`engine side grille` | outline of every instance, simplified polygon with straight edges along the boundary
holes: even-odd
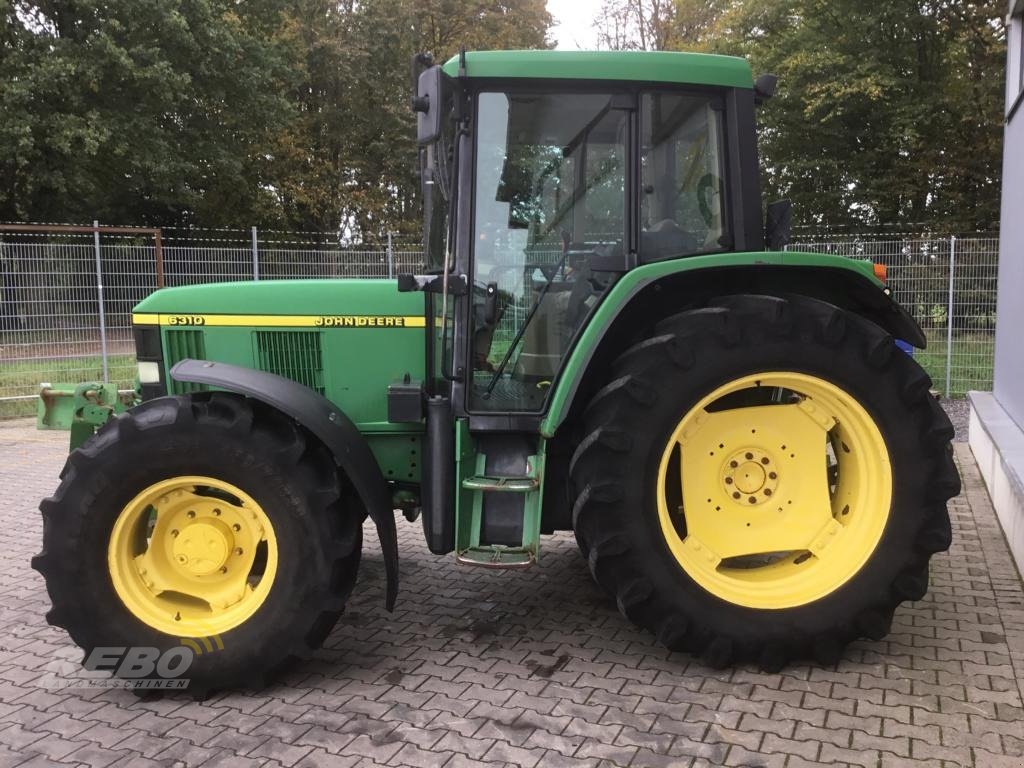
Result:
[[[168,369],[181,360],[186,359],[206,359],[206,353],[204,335],[202,330],[166,330],[167,356],[166,360]],[[168,394],[186,394],[194,392],[207,391],[208,385],[170,380],[168,390]]]
[[[271,372],[303,384],[324,395],[324,382],[320,333],[316,331],[256,331],[255,338],[257,361],[260,369]]]

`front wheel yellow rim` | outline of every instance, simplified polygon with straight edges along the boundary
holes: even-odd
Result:
[[[669,438],[660,463],[658,478],[659,519],[666,542],[682,569],[701,587],[724,601],[757,609],[783,609],[809,604],[839,589],[860,571],[877,547],[888,520],[892,498],[892,471],[885,441],[874,419],[853,395],[821,377],[792,372],[768,372],[738,378],[713,390],[684,415]]]
[[[134,617],[155,629],[171,635],[201,637],[220,634],[242,624],[253,615],[269,595],[277,571],[278,550],[272,524],[260,505],[241,489],[220,479],[201,476],[179,476],[150,485],[124,506],[113,526],[108,547],[108,568],[116,593]]]

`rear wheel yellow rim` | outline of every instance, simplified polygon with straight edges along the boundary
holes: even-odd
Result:
[[[784,609],[811,603],[835,591],[858,573],[876,549],[888,520],[892,497],[892,472],[885,441],[873,418],[854,396],[823,378],[795,372],[771,372],[741,377],[717,388],[684,414],[668,441],[660,463],[658,478],[658,504],[661,529],[671,552],[685,572],[704,589],[727,602],[758,609]]]
[[[278,564],[278,550],[272,524],[260,505],[238,487],[216,478],[200,476],[179,476],[151,485],[124,506],[113,526],[108,548],[108,566],[114,590],[131,613],[147,625],[167,634],[194,637],[218,635],[242,624],[256,612],[271,590]]]

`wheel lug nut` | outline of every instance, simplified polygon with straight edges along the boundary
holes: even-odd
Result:
[[[244,550],[240,547],[236,547],[234,550],[234,554],[238,555],[242,555]]]
[[[767,457],[763,457],[760,462],[764,465],[768,465],[770,462],[768,458]]]
[[[774,472],[770,472],[769,474],[769,478],[773,480],[777,479],[777,473]]]
[[[189,519],[193,519],[197,516],[196,515],[195,511],[190,510],[187,512],[187,516]]]
[[[772,494],[772,492],[770,488],[765,488],[764,490],[764,494],[767,496],[771,496]]]
[[[179,531],[176,529],[175,529],[171,531],[171,535],[172,537],[176,537],[179,535]]]
[[[221,510],[218,508],[214,508],[213,510],[213,514],[216,516],[220,516],[221,514]]]
[[[756,497],[752,496],[748,498],[750,504],[756,504],[757,500]]]
[[[219,570],[220,573],[223,574],[227,573],[227,569],[228,570],[226,566],[222,566]]]
[[[733,468],[737,468],[738,466],[738,462],[734,460],[732,461],[730,461],[730,467]]]
[[[753,455],[751,452],[747,452],[744,457],[748,460],[752,460],[753,459]]]
[[[733,492],[733,498],[735,499],[739,499],[741,496],[741,494],[737,491],[735,492]]]
[[[733,483],[733,479],[730,477],[726,477],[725,479],[725,483],[730,485]]]
[[[233,524],[232,528],[234,532],[238,532],[242,529],[240,525],[236,523],[237,524]]]

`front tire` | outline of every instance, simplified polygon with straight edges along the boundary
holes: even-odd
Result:
[[[181,676],[195,695],[231,686],[262,687],[293,659],[306,657],[323,642],[337,620],[354,585],[360,557],[362,515],[355,501],[349,498],[329,452],[288,418],[257,402],[224,392],[154,399],[109,422],[80,449],[70,454],[56,493],[40,505],[44,521],[44,547],[32,565],[44,575],[53,606],[47,621],[66,630],[88,657],[97,648],[148,647],[164,652],[184,645],[195,656]]]
[[[695,652],[713,667],[750,659],[773,671],[794,658],[813,657],[823,663],[835,663],[847,643],[860,636],[879,638],[888,632],[895,606],[926,594],[929,556],[950,546],[950,526],[945,502],[959,492],[959,478],[951,457],[952,425],[929,393],[929,377],[876,325],[831,305],[801,297],[734,296],[667,319],[616,361],[609,383],[597,393],[584,415],[584,435],[569,469],[575,490],[574,528],[595,580],[613,596],[624,615],[653,632],[671,649]]]

